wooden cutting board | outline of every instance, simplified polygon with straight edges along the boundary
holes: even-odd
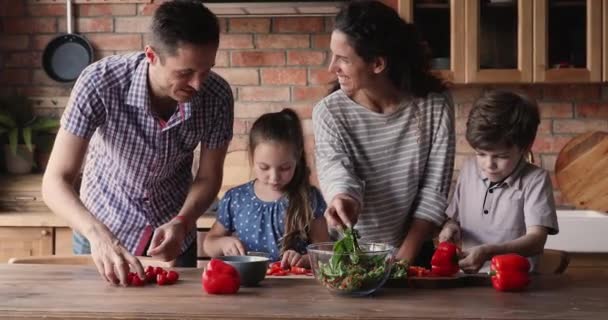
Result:
[[[481,273],[477,274],[465,274],[459,273],[451,277],[409,277],[406,279],[390,279],[385,283],[385,287],[394,288],[408,288],[431,289],[435,289],[452,288],[474,286],[491,286],[491,279],[489,275]]]
[[[555,173],[558,185],[561,192],[567,202],[575,206],[580,209],[585,209],[594,210],[602,212],[608,212],[608,132],[598,131],[591,131],[575,137],[566,144],[559,153],[555,166]]]

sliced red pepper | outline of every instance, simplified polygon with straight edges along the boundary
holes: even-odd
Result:
[[[440,276],[451,276],[459,271],[458,263],[460,248],[453,243],[449,242],[441,242],[437,247],[433,255],[431,260],[432,270],[431,272],[435,275]]]
[[[212,259],[207,265],[202,275],[202,279],[201,280],[203,288],[208,294],[232,294],[237,292],[240,287],[240,280],[238,272],[234,267],[218,259]]]
[[[409,267],[408,268],[408,277],[427,277],[431,275],[431,270],[427,269],[423,267],[417,266],[411,266]]]

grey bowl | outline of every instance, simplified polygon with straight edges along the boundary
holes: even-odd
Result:
[[[242,286],[256,286],[265,278],[270,258],[262,256],[222,256],[217,258],[231,265],[239,272],[240,280]]]

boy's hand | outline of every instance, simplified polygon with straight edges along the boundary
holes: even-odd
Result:
[[[451,221],[448,221],[444,226],[438,236],[438,241],[441,242],[451,242],[457,244],[459,244],[461,240],[461,234],[460,227],[455,223]]]
[[[481,245],[479,246],[473,247],[465,251],[462,251],[461,258],[459,261],[459,266],[464,272],[469,273],[477,273],[484,263],[489,260],[492,256],[488,249],[487,245]]]
[[[232,236],[221,237],[220,242],[220,246],[222,251],[222,255],[227,256],[236,256],[245,255],[246,251],[244,246],[241,241],[237,238]]]

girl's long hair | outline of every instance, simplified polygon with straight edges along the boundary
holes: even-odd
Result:
[[[297,161],[295,171],[292,179],[286,186],[286,191],[288,202],[288,206],[285,217],[285,232],[280,244],[281,253],[294,248],[299,241],[307,242],[313,215],[310,199],[309,169],[306,162],[306,157],[304,149],[304,137],[300,119],[296,113],[291,109],[286,108],[279,112],[264,114],[254,122],[249,135],[249,156],[252,163],[254,150],[261,143],[283,143],[291,146]]]

